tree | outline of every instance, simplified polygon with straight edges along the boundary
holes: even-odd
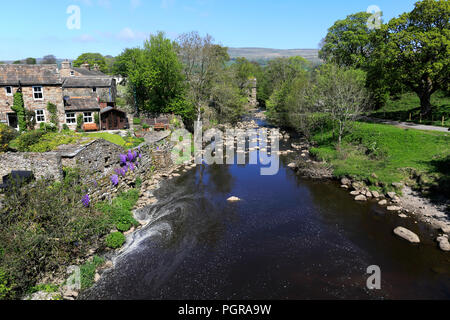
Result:
[[[45,56],[44,56],[41,62],[41,64],[56,64],[57,62],[57,60],[55,56],[53,55],[47,55]]]
[[[235,61],[231,67],[235,74],[235,78],[239,87],[241,90],[247,88],[248,82],[249,84],[249,79],[254,78],[260,78],[262,73],[262,69],[261,69],[260,65],[254,62],[250,62],[245,58],[238,57]]]
[[[371,15],[370,13],[362,12],[347,16],[344,20],[337,20],[329,30],[324,40],[322,40],[321,49],[319,53],[319,57],[327,62],[343,66],[359,68],[364,66],[373,49],[371,41],[371,35],[375,33],[376,29],[370,30],[366,24]]]
[[[26,60],[26,64],[29,65],[36,65],[37,63],[35,58],[29,57],[31,58],[27,58]]]
[[[183,64],[184,75],[188,86],[188,98],[195,107],[197,115],[197,121],[201,121],[203,113],[209,104],[213,82],[213,80],[217,75],[225,66],[225,62],[229,60],[227,48],[214,44],[214,40],[209,34],[202,38],[198,32],[189,32],[181,35],[177,40],[177,52]]]
[[[431,97],[434,92],[440,89],[446,89],[450,78],[450,2],[446,0],[425,0],[416,3],[415,7],[412,12],[403,14],[399,17],[391,20],[387,25],[382,27],[382,35],[385,40],[385,45],[380,46],[381,56],[384,60],[385,72],[391,80],[398,80],[412,90],[419,96],[421,105],[421,112],[424,116],[432,111]]]
[[[18,65],[18,64],[22,64],[24,62],[21,60],[17,60],[13,62],[13,64]]]
[[[366,73],[360,69],[356,69],[341,67],[329,64],[320,67],[316,72],[316,83],[313,89],[315,91],[311,94],[315,97],[315,105],[320,111],[329,113],[337,125],[338,139],[338,147],[340,147],[344,134],[350,129],[351,124],[361,113],[365,107],[369,97],[365,87],[366,77]]]
[[[76,67],[80,67],[82,64],[87,63],[89,64],[91,68],[95,65],[98,65],[100,71],[104,73],[108,73],[108,68],[106,63],[106,59],[99,53],[85,53],[81,55],[74,61],[73,62],[73,66]]]
[[[128,77],[128,63],[130,60],[134,60],[135,58],[139,53],[141,49],[139,48],[126,48],[120,55],[116,57],[112,66],[112,73],[118,75],[120,75],[124,77]]]

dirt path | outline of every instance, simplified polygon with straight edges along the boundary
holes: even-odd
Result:
[[[387,124],[407,129],[424,130],[433,131],[446,132],[450,132],[448,128],[428,125],[423,125],[414,123],[406,122],[402,122],[391,120],[382,119],[367,117],[361,117],[361,120],[368,122],[378,123],[383,124]]]

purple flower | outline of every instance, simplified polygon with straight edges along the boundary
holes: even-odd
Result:
[[[98,187],[98,182],[95,180],[93,180],[93,183],[95,187]]]
[[[83,206],[87,208],[90,206],[90,198],[88,194],[86,194],[82,199]]]
[[[117,168],[114,170],[115,172],[118,176],[121,175],[122,169],[121,168]]]
[[[119,178],[118,175],[114,175],[111,177],[111,181],[114,186],[117,186],[119,182]]]
[[[139,156],[139,160],[140,159],[142,158],[142,154],[140,152],[138,156]]]
[[[130,163],[130,170],[133,171],[135,170],[135,165],[132,163]]]
[[[122,165],[125,165],[127,161],[127,155],[123,154],[122,154],[120,156],[120,161]]]
[[[132,162],[134,160],[132,151],[130,150],[129,149],[127,156],[127,160],[130,162]]]

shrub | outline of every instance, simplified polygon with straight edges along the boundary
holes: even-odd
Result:
[[[49,110],[50,116],[50,120],[53,125],[54,125],[56,129],[58,126],[59,121],[58,120],[57,106],[54,104],[50,102],[48,102],[47,107],[48,112]]]
[[[76,127],[78,132],[82,132],[83,130],[82,126],[83,128],[84,119],[83,114],[79,114],[77,117],[77,127]]]
[[[115,233],[111,233],[106,239],[106,245],[111,248],[113,249],[117,249],[121,247],[122,247],[126,240],[124,235],[120,232],[113,232]]]
[[[94,120],[97,125],[101,124],[100,123],[100,120],[99,115],[100,114],[96,113],[94,115]]]
[[[96,205],[96,208],[100,211],[108,215],[115,227],[120,231],[125,232],[129,230],[133,225],[136,226],[138,225],[137,221],[133,218],[132,210],[139,198],[139,191],[134,189],[120,195],[113,200],[111,204],[105,202],[101,202]]]
[[[45,133],[44,131],[36,130],[32,130],[34,131],[29,131],[22,134],[17,138],[10,143],[11,148],[21,152],[25,152],[29,151],[29,147],[37,143],[38,143],[41,138]]]
[[[94,256],[92,260],[93,261],[88,261],[80,267],[81,287],[82,290],[90,288],[94,283],[95,276],[97,268],[101,266],[104,262],[105,261],[102,257]]]
[[[0,270],[0,300],[3,300],[8,299],[12,291],[12,287],[9,284],[8,278],[5,272],[1,269]]]
[[[0,124],[0,152],[4,152],[8,150],[9,144],[10,142],[16,138],[19,134],[17,131],[10,127],[6,125],[2,124]]]
[[[151,127],[147,124],[143,124],[142,127],[144,129],[148,129]]]
[[[70,131],[70,129],[67,124],[63,124],[62,129],[64,131]]]
[[[55,124],[51,123],[40,123],[40,130],[46,132],[56,132],[57,130],[57,126]]]
[[[91,209],[83,207],[80,200],[84,194],[84,187],[77,182],[75,178],[66,176],[65,182],[55,182],[51,180],[37,180],[35,184],[26,186],[22,188],[14,187],[7,190],[0,213],[0,244],[4,253],[0,259],[0,268],[14,279],[14,292],[9,293],[11,298],[19,297],[28,291],[30,287],[35,286],[39,276],[46,272],[58,270],[61,266],[74,264],[76,260],[84,257],[94,242],[107,233],[113,226],[110,218],[106,215],[97,213]]]
[[[140,125],[141,123],[141,119],[139,118],[133,118],[133,124],[136,125]]]
[[[26,112],[24,104],[23,95],[21,92],[17,91],[14,95],[13,106],[10,108],[15,112],[16,112],[18,120],[19,128],[21,132],[27,130]]]

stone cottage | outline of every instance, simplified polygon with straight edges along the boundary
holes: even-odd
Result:
[[[91,124],[98,129],[95,125],[96,114],[100,117],[100,110],[106,108],[115,108],[115,103],[117,92],[115,79],[100,72],[96,66],[91,69],[87,63],[79,68],[72,68],[69,61],[64,61],[60,69],[55,65],[0,65],[0,122],[16,128],[18,124],[17,116],[11,108],[13,104],[13,95],[20,88],[24,96],[25,109],[35,111],[36,126],[43,122],[50,122],[50,115],[46,106],[50,102],[57,106],[58,118],[60,127],[65,124],[71,129],[76,129],[78,116],[82,115],[84,124]]]
[[[62,81],[58,70],[57,65],[0,65],[0,123],[4,123],[14,128],[18,128],[18,121],[17,116],[11,108],[13,105],[13,96],[18,90],[22,91],[24,100],[25,108],[34,112],[35,119],[37,127],[42,122],[50,122],[50,116],[46,106],[50,102],[57,106],[57,110],[59,117],[59,121],[63,123],[65,114],[64,110],[62,84]]]

